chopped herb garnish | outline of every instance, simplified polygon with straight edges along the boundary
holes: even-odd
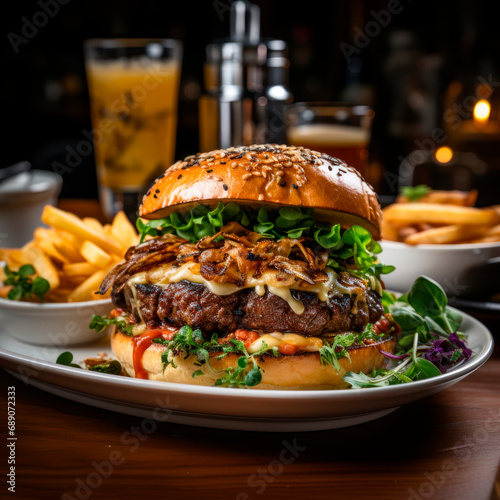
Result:
[[[3,285],[12,286],[12,287],[7,294],[7,299],[12,300],[32,300],[36,298],[43,301],[45,295],[50,289],[50,284],[46,279],[39,276],[32,278],[31,276],[35,274],[36,270],[31,264],[24,264],[17,271],[13,271],[6,264],[3,268],[6,278]]]
[[[67,351],[62,353],[57,357],[56,364],[82,369],[83,368],[79,365],[72,362],[74,357],[72,353]]]
[[[118,318],[112,318],[105,316],[93,315],[93,316],[89,325],[89,328],[94,330],[98,333],[101,333],[106,327],[115,325],[123,333],[128,335],[132,335],[132,326],[128,324],[125,320]]]
[[[417,201],[426,195],[431,192],[431,188],[427,186],[422,184],[423,185],[411,186],[405,186],[400,189],[401,194],[405,197],[411,202],[415,202]]]
[[[120,375],[122,371],[122,366],[118,360],[111,360],[95,365],[87,367],[90,371],[94,371],[102,373],[106,373],[116,375]]]
[[[330,345],[326,344],[319,350],[321,363],[323,364],[327,363],[334,367],[337,371],[341,370],[341,366],[338,360],[345,357],[351,360],[347,348],[352,346],[356,341],[356,335],[353,333],[348,333],[346,334],[339,334],[334,337],[334,342]]]
[[[177,367],[174,360],[175,356],[182,355],[186,358],[193,355],[197,357],[196,364],[200,366],[206,364],[211,371],[213,370],[210,364],[210,354],[218,353],[216,358],[220,360],[232,353],[242,355],[237,358],[236,366],[225,369],[215,382],[215,386],[240,387],[251,387],[259,384],[262,379],[262,374],[255,358],[265,353],[269,348],[264,341],[262,348],[257,352],[252,354],[248,353],[242,341],[232,338],[219,342],[218,334],[213,334],[210,340],[204,340],[200,330],[194,330],[188,326],[183,326],[171,340],[157,338],[152,341],[164,345],[168,348],[161,355],[164,370],[167,366]],[[193,372],[192,377],[203,375],[203,371],[198,369]],[[272,354],[276,355],[274,349]]]

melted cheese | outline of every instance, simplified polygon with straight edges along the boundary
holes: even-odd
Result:
[[[383,294],[383,288],[381,283],[379,279],[378,279],[374,276],[369,275],[368,278],[370,281],[370,287],[380,296],[384,295]]]
[[[257,352],[263,347],[264,341],[269,349],[279,348],[286,344],[292,345],[304,351],[315,352],[320,350],[323,345],[323,341],[317,337],[307,337],[307,338],[297,334],[289,333],[284,334],[277,332],[263,335],[249,346],[247,349],[250,354]]]
[[[136,310],[139,316],[141,323],[144,324],[144,319],[142,315],[141,309],[137,304],[137,295],[135,286],[130,287],[133,295],[129,298],[129,299],[131,303],[132,310]]]
[[[262,297],[266,292],[266,287],[269,292],[280,297],[287,302],[295,314],[302,315],[306,307],[292,296],[291,291],[293,289],[317,294],[319,299],[324,302],[334,295],[353,294],[352,288],[344,286],[339,283],[337,274],[331,267],[326,267],[324,270],[328,277],[328,281],[309,284],[302,282],[298,282],[290,287],[285,286],[281,287],[268,284],[276,282],[275,278],[278,271],[269,270],[265,272],[258,278],[248,276],[244,287],[239,287],[231,283],[219,283],[207,280],[202,276],[192,271],[194,264],[188,263],[177,267],[170,264],[161,265],[155,271],[155,277],[154,284],[158,286],[166,286],[171,283],[177,283],[184,280],[204,285],[213,293],[217,295],[229,295],[239,291],[243,288],[255,288],[255,292]],[[135,299],[135,285],[148,283],[145,272],[141,272],[130,278],[127,283],[132,290]]]

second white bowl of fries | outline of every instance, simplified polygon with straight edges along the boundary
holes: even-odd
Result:
[[[417,276],[424,274],[436,280],[452,295],[457,296],[487,295],[500,291],[495,289],[496,283],[484,283],[483,277],[499,272],[500,244],[500,205],[482,208],[474,207],[478,192],[446,191],[434,191],[427,188],[427,192],[416,201],[400,195],[396,202],[384,208],[384,215],[382,233],[383,260],[392,263],[397,269],[383,278],[387,288],[402,291],[406,290]]]
[[[87,327],[94,314],[105,315],[113,308],[109,295],[102,296],[98,294],[100,284],[111,268],[121,261],[129,247],[137,245],[139,238],[134,227],[122,212],[118,213],[110,224],[104,224],[94,218],[86,217],[80,218],[73,214],[48,205],[44,210],[41,220],[47,227],[41,226],[34,230],[33,239],[21,248],[0,248],[0,317],[2,328],[19,340],[34,344],[50,344],[73,345],[97,339],[99,335]],[[32,294],[30,286],[37,279],[46,283],[43,295]],[[25,276],[26,266],[34,273]]]

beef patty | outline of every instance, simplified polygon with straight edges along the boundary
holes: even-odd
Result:
[[[364,285],[364,301],[348,294],[333,296],[327,301],[321,301],[316,294],[294,290],[291,291],[293,297],[303,303],[306,309],[300,316],[293,311],[285,300],[267,291],[260,297],[251,287],[229,295],[216,295],[203,285],[184,281],[163,287],[149,284],[135,284],[136,308],[131,308],[130,296],[126,294],[128,309],[133,311],[138,318],[137,307],[149,328],[160,328],[164,326],[180,326],[188,325],[208,333],[215,332],[225,334],[230,333],[241,327],[261,333],[270,333],[274,331],[298,333],[307,336],[315,336],[326,332],[349,331],[347,330],[361,331],[369,322],[374,323],[382,316],[383,309],[379,295]]]

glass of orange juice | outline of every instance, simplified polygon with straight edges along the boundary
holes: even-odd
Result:
[[[145,191],[156,177],[173,163],[175,155],[178,93],[182,54],[182,42],[170,39],[92,39],[84,42],[85,63],[90,100],[92,128],[100,200],[104,214],[110,218],[120,210],[124,210],[130,219],[135,221],[138,206]]]
[[[289,106],[287,113],[287,141],[290,145],[303,146],[338,158],[355,168],[366,178],[367,172],[368,149],[371,131],[371,123],[375,113],[366,105],[352,105],[340,103],[306,102],[298,102]]]

